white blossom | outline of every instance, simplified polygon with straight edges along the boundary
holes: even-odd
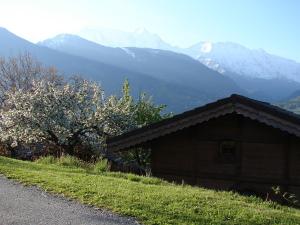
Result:
[[[118,98],[114,96],[104,97],[104,92],[98,84],[84,80],[77,79],[65,85],[58,85],[52,82],[46,81],[34,81],[30,90],[21,89],[7,92],[6,94],[4,107],[1,108],[0,129],[0,137],[2,142],[9,142],[15,146],[18,143],[50,143],[61,147],[67,151],[71,151],[78,144],[88,144],[96,148],[102,145],[105,135],[115,135],[136,127],[133,117],[133,113],[131,109],[131,99],[125,98]]]

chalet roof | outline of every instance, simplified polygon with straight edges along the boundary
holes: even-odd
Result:
[[[107,148],[113,151],[122,150],[145,143],[154,139],[203,122],[231,113],[236,113],[284,131],[294,135],[300,138],[300,116],[291,112],[265,102],[259,101],[235,94],[234,94],[229,97],[205,105],[164,120],[149,125],[109,139],[107,141]]]

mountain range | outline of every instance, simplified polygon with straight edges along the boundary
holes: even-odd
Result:
[[[102,45],[113,47],[128,47],[147,48],[160,49],[173,51],[177,48],[172,46],[163,40],[156,34],[151,33],[147,29],[143,28],[138,28],[132,32],[127,32],[114,29],[104,28],[84,28],[75,34],[83,38]]]
[[[257,49],[252,50],[238,44],[229,42],[225,43],[220,43],[202,42],[186,49],[186,53],[210,68],[215,70],[226,76],[231,78],[252,97],[268,101],[275,102],[289,95],[295,91],[299,90],[300,74],[300,64],[292,60],[270,54],[261,49],[255,50]]]
[[[207,42],[200,42],[187,48],[174,47],[163,40],[157,35],[150,32],[143,28],[138,29],[132,32],[125,32],[117,30],[99,28],[95,29],[89,29],[81,30],[78,35],[96,43],[111,46],[128,47],[126,46],[156,48],[182,53],[192,57],[208,67],[230,78],[251,97],[267,101],[275,102],[290,95],[294,92],[300,90],[299,81],[300,83],[300,63],[278,56],[270,54],[262,49],[250,49],[236,43],[228,42],[221,42],[217,43]]]
[[[121,84],[126,78],[130,81],[134,96],[137,97],[140,92],[144,91],[152,95],[156,103],[163,103],[168,105],[168,111],[180,112],[232,94],[237,93],[261,100],[276,102],[298,93],[300,89],[300,64],[294,61],[270,54],[262,50],[252,50],[238,44],[227,42],[221,43],[201,42],[188,48],[175,47],[162,40],[158,35],[151,33],[144,29],[139,29],[133,32],[125,32],[106,29],[97,30],[93,29],[84,29],[76,35],[72,34],[61,34],[35,44],[15,35],[4,28],[0,28],[0,56],[13,56],[25,51],[30,53],[37,59],[46,65],[54,65],[63,73],[69,75],[78,74],[101,83],[107,93],[120,93]]]
[[[243,91],[230,79],[217,72],[212,70],[190,57],[186,55],[164,50],[156,49],[130,47],[114,48],[108,47],[94,43],[75,35],[64,34],[38,43],[38,45],[48,47],[58,51],[86,58],[92,60],[130,70],[146,74],[154,78],[159,79],[179,85],[187,89],[201,91],[203,91],[213,98],[216,98],[230,94],[232,91],[239,92]]]
[[[199,43],[187,48],[174,47],[163,40],[157,35],[150,32],[145,29],[138,29],[133,32],[123,32],[118,30],[106,29],[93,29],[89,29],[81,30],[78,34],[94,43],[101,44],[112,47],[118,46],[128,50],[127,46],[136,47],[146,47],[154,49],[161,49],[184,54],[189,56],[200,62],[209,68],[216,71],[226,77],[234,81],[243,91],[247,95],[251,97],[266,101],[275,102],[280,101],[300,89],[300,64],[292,60],[270,54],[262,49],[250,49],[236,43],[228,42],[221,42],[217,43],[207,42],[199,42]],[[63,45],[67,45],[61,35],[43,42],[46,46],[59,50],[67,50]],[[58,46],[53,46],[55,44]]]
[[[192,57],[198,60],[209,67],[222,73],[227,72],[232,72],[239,75],[254,78],[270,79],[277,78],[285,78],[299,82],[300,82],[300,78],[299,74],[300,68],[300,63],[274,55],[268,53],[262,49],[250,49],[236,43],[230,42],[219,42],[215,43],[211,42],[200,42],[187,48],[176,47],[169,44],[157,35],[150,32],[144,28],[139,28],[132,32],[126,32],[118,30],[103,28],[94,29],[90,28],[85,28],[78,32],[77,35],[90,41],[103,45],[113,47],[126,47],[149,48],[167,50],[183,53]]]
[[[210,68],[232,79],[251,97],[273,102],[275,102],[290,95],[294,92],[300,90],[299,81],[300,83],[300,63],[278,56],[270,54],[262,49],[250,49],[236,43],[228,42],[220,42],[216,43],[208,42],[200,42],[187,48],[181,48],[173,46],[164,41],[157,35],[150,32],[145,29],[141,28],[131,32],[125,32],[117,30],[98,28],[100,29],[84,29],[77,33],[78,35],[96,43],[109,46],[132,47],[140,47],[157,48],[182,53],[190,56]],[[108,40],[113,40],[113,42],[107,41]]]
[[[229,78],[223,76],[217,72],[210,69],[196,60],[188,56],[181,54],[163,50],[159,50],[136,48],[115,48],[103,46],[86,40],[73,35],[60,35],[53,39],[52,43],[56,43],[56,48],[54,44],[51,45],[49,40],[42,43],[36,44],[30,42],[14,34],[3,28],[0,28],[0,56],[5,57],[15,56],[23,52],[28,52],[41,62],[46,65],[56,66],[60,71],[67,75],[80,75],[86,78],[100,82],[107,94],[116,94],[120,93],[122,83],[127,78],[131,84],[134,96],[137,97],[140,93],[144,91],[152,95],[155,102],[161,104],[166,104],[168,107],[168,111],[179,112],[229,95],[234,92],[241,92],[242,90]],[[58,46],[65,46],[65,48],[58,49]],[[57,43],[63,43],[63,45],[57,45]],[[68,44],[70,47],[67,52]]]

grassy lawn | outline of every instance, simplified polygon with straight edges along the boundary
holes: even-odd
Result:
[[[253,197],[244,197],[228,192],[218,192],[194,187],[170,184],[155,178],[141,177],[133,175],[127,174],[103,172],[102,174],[98,175],[84,169],[68,167],[60,165],[48,165],[21,161],[0,157],[0,173],[10,178],[16,179],[26,184],[36,185],[47,191],[62,194],[69,198],[75,199],[83,203],[111,210],[120,214],[136,217],[142,224],[170,224],[174,225],[211,224],[238,224],[236,225],[249,224],[276,224],[281,225],[296,224],[300,224],[300,210],[285,207],[269,202],[265,202]]]

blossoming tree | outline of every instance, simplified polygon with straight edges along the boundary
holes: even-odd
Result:
[[[74,148],[79,144],[87,144],[95,149],[100,149],[106,135],[115,135],[133,128],[137,126],[136,125],[131,108],[131,99],[127,97],[123,97],[119,98],[112,96],[105,98],[103,91],[99,85],[95,83],[80,79],[76,79],[64,85],[58,85],[55,83],[43,80],[33,82],[31,90],[21,89],[7,92],[4,107],[1,108],[0,131],[1,141],[10,143],[15,146],[21,143],[44,143],[54,145],[58,147],[64,152],[71,155],[74,155]]]

